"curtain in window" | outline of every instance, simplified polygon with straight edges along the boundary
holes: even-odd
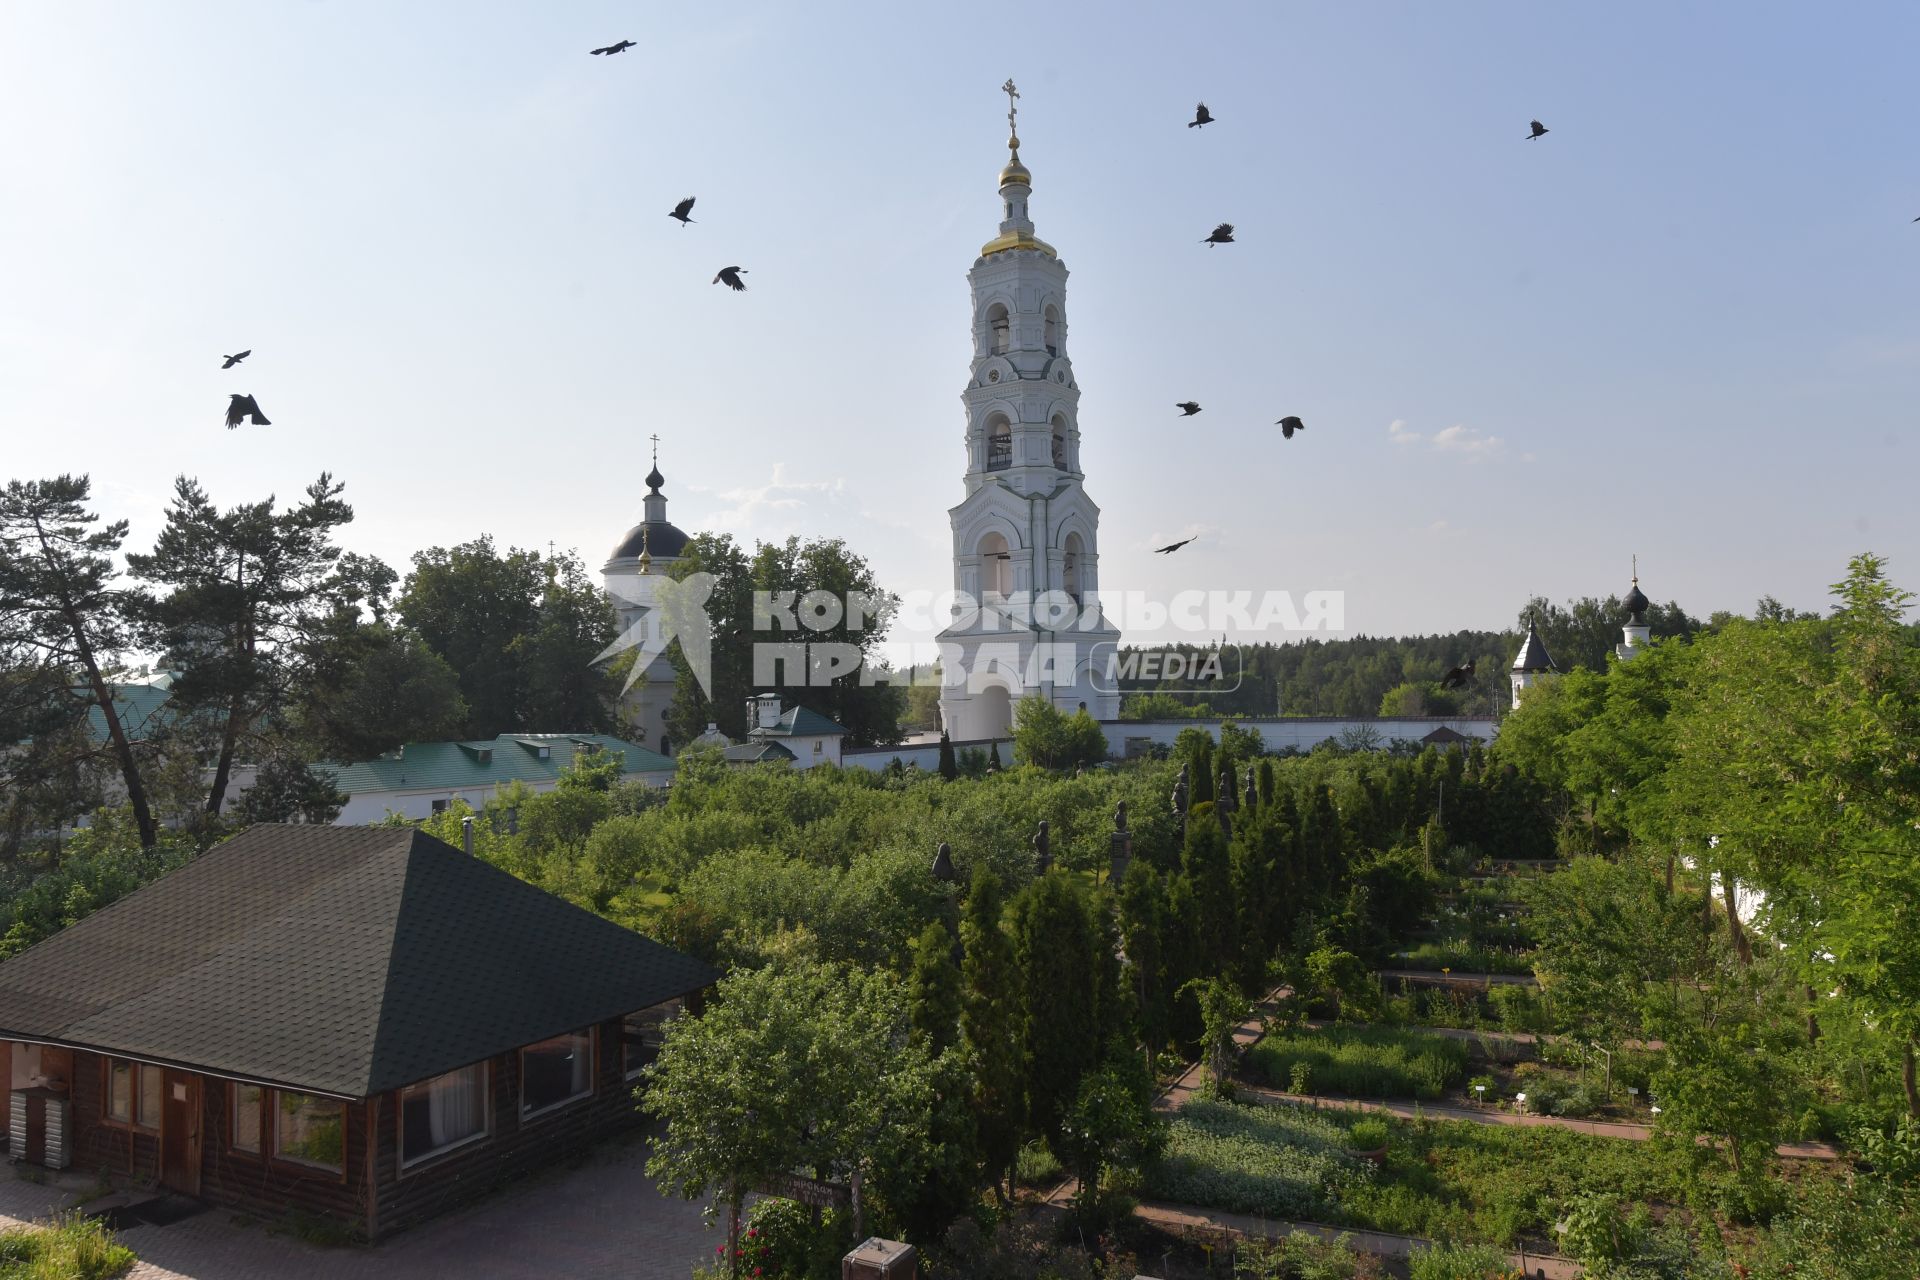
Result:
[[[260,1152],[260,1141],[262,1114],[262,1090],[256,1086],[235,1084],[231,1086],[233,1093],[233,1133],[231,1145],[235,1150],[256,1153]]]
[[[573,1036],[574,1050],[571,1057],[571,1092],[576,1095],[587,1092],[591,1086],[591,1037],[586,1035]]]
[[[140,1088],[140,1106],[138,1122],[141,1126],[158,1129],[161,1125],[161,1112],[163,1100],[163,1072],[157,1067],[142,1065],[139,1070]]]
[[[132,1119],[133,1078],[133,1067],[131,1063],[117,1061],[111,1063],[109,1070],[108,1114],[111,1118],[124,1121]]]
[[[429,1084],[428,1108],[431,1138],[436,1148],[477,1134],[485,1129],[484,1090],[484,1067],[477,1065],[438,1077]]]

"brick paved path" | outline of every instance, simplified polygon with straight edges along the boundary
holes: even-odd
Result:
[[[539,1280],[567,1277],[582,1280],[687,1280],[693,1265],[712,1255],[721,1232],[705,1230],[701,1204],[663,1197],[644,1171],[646,1142],[640,1139],[602,1149],[578,1167],[561,1169],[400,1234],[372,1248],[319,1248],[255,1224],[239,1225],[231,1212],[216,1208],[164,1227],[140,1225],[119,1234],[141,1259],[128,1280]],[[51,1185],[34,1185],[0,1170],[0,1221],[37,1219],[72,1204],[92,1180],[68,1175]]]

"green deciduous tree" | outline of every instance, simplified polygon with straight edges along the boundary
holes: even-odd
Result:
[[[314,758],[352,762],[371,759],[409,742],[441,741],[458,736],[466,726],[469,712],[455,671],[418,636],[396,630],[388,623],[363,621],[355,611],[342,610],[309,639],[305,676],[293,690],[286,710],[299,747]]]
[[[1107,754],[1107,740],[1098,723],[1084,709],[1068,715],[1044,697],[1032,694],[1015,705],[1013,736],[1016,761],[1049,769],[1066,770],[1103,761]]]
[[[514,548],[500,553],[489,536],[450,548],[435,547],[415,554],[396,606],[403,628],[420,638],[455,674],[467,708],[463,735],[487,739],[509,732],[607,732],[618,728],[613,705],[620,683],[609,665],[593,661],[615,637],[616,622],[612,604],[576,556],[567,553],[545,560],[538,553]]]
[[[691,1198],[714,1192],[730,1207],[729,1247],[738,1235],[738,1209],[747,1193],[799,1169],[843,1183],[858,1173],[871,1183],[878,1170],[894,1185],[923,1177],[935,1155],[928,1138],[936,1088],[932,1059],[910,1038],[905,993],[893,977],[828,964],[799,963],[734,971],[721,981],[705,1014],[670,1021],[659,1058],[649,1069],[644,1107],[666,1122],[647,1167],[669,1190]]]
[[[955,939],[945,924],[937,921],[929,924],[914,942],[909,981],[909,1005],[914,1039],[936,1057],[954,1044],[958,1035],[962,1001],[961,974],[954,960]]]
[[[285,750],[272,753],[259,764],[253,784],[242,793],[234,808],[235,817],[242,823],[283,822],[302,822],[323,825],[333,822],[350,798],[338,791],[329,778],[316,774],[304,758]]]

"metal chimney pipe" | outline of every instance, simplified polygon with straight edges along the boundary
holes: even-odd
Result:
[[[462,832],[463,850],[466,855],[470,856],[474,855],[474,818],[469,815],[462,818]]]

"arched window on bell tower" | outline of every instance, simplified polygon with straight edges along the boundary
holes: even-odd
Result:
[[[1083,544],[1078,532],[1068,534],[1064,547],[1062,574],[1064,590],[1077,606],[1082,600],[1082,578]]]
[[[1052,356],[1059,356],[1059,314],[1056,306],[1048,304],[1044,312],[1044,343],[1047,353]]]
[[[1051,440],[1052,464],[1056,469],[1064,471],[1071,470],[1068,453],[1069,449],[1069,427],[1063,414],[1055,414],[1051,422]]]
[[[988,348],[990,353],[1004,355],[1010,348],[1010,316],[1005,304],[996,302],[989,307],[987,315],[988,333]]]
[[[996,531],[983,535],[978,548],[983,596],[1004,598],[1012,594],[1012,563],[1009,545],[1004,535]]]
[[[986,431],[986,451],[985,470],[992,471],[1005,469],[1012,465],[1013,445],[1010,422],[1004,414],[995,413],[988,419]]]

